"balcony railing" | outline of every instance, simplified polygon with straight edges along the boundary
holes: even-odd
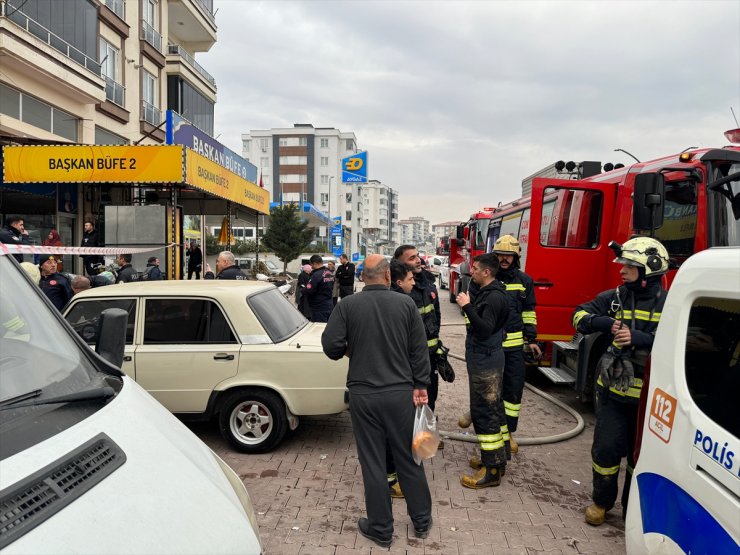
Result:
[[[195,4],[199,5],[204,13],[211,23],[215,25],[215,16],[213,12],[213,0],[194,0]]]
[[[23,13],[19,8],[2,1],[0,4],[0,16],[5,17],[50,46],[71,60],[82,66],[97,76],[101,76],[101,64],[61,38]]]
[[[162,52],[162,38],[159,32],[158,32],[147,22],[142,20],[141,38],[154,47],[158,52]]]
[[[161,123],[161,111],[153,105],[146,101],[142,100],[142,108],[141,119],[155,126],[159,126]]]
[[[105,5],[112,11],[121,19],[125,21],[125,0],[105,0]]]
[[[125,88],[120,84],[108,77],[105,77],[106,81],[106,87],[105,85],[106,95],[106,99],[114,103],[119,106],[124,107],[125,97]]]
[[[173,55],[177,55],[183,58],[193,70],[203,77],[208,82],[215,88],[216,86],[216,81],[191,55],[180,46],[176,44],[168,44],[168,54]]]

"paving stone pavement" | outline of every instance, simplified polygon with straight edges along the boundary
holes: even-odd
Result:
[[[475,444],[449,440],[433,459],[424,463],[432,495],[434,527],[426,540],[415,539],[403,499],[393,499],[395,526],[393,546],[383,550],[357,533],[357,519],[364,515],[363,484],[352,433],[349,413],[326,417],[303,418],[298,429],[290,433],[274,452],[250,456],[235,452],[220,438],[214,425],[197,424],[190,427],[235,470],[244,481],[254,505],[265,552],[270,555],[295,554],[373,554],[383,552],[415,554],[499,555],[540,553],[563,554],[620,554],[625,552],[623,524],[619,505],[607,515],[607,523],[595,529],[583,521],[583,510],[590,502],[591,475],[590,450],[594,420],[590,408],[581,406],[572,390],[548,385],[547,381],[534,374],[527,379],[581,411],[586,421],[586,430],[576,438],[555,444],[522,447],[509,464],[501,487],[478,490],[464,489],[459,482],[460,475],[469,471],[467,457],[478,453]],[[526,389],[518,437],[540,437],[569,430],[575,425],[574,419],[561,409]],[[467,376],[462,362],[452,361],[458,378],[453,384],[441,383],[437,412],[440,430],[461,431],[456,424],[459,415],[468,405]],[[443,324],[442,340],[453,352],[464,354],[464,329],[459,312],[448,301],[448,295],[442,290]]]

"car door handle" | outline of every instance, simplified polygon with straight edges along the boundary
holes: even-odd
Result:
[[[132,356],[128,355],[127,355],[123,357],[124,362],[128,362],[132,361]]]
[[[535,281],[534,280],[533,285],[539,287],[550,287],[554,286],[554,282],[544,281]]]
[[[234,355],[232,354],[222,353],[218,353],[214,355],[213,359],[216,360],[234,360]]]

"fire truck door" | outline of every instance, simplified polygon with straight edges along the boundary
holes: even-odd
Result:
[[[537,307],[538,335],[541,340],[568,340],[574,333],[571,323],[571,315],[576,306],[591,299],[607,287],[609,272],[615,273],[618,269],[609,263],[614,255],[607,245],[611,239],[611,223],[614,217],[616,184],[538,178],[533,181],[527,257],[525,271],[534,279]]]

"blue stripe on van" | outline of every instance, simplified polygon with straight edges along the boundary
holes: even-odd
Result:
[[[702,505],[671,480],[654,473],[645,472],[637,476],[642,517],[643,533],[657,533],[669,537],[686,553],[697,554],[740,553],[740,547],[729,534]]]

